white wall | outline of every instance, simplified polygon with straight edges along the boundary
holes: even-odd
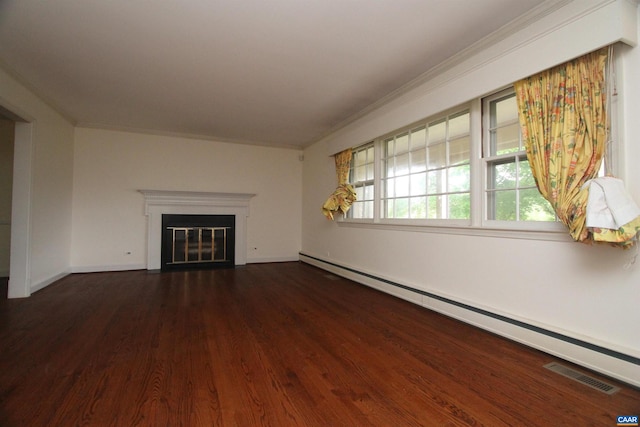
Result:
[[[75,143],[72,251],[71,262],[73,271],[96,271],[146,268],[146,217],[143,210],[144,198],[137,190],[141,189],[249,193],[256,193],[250,203],[250,215],[247,221],[247,262],[261,262],[297,260],[301,242],[301,226],[302,164],[299,151],[175,137],[85,128],[76,128]]]
[[[532,74],[548,63],[548,54],[541,59],[527,53],[560,50],[567,52],[567,60],[589,50],[599,48],[608,37],[616,37],[609,29],[593,25],[594,14],[604,14],[613,23],[631,10],[631,22],[635,22],[637,7],[625,0],[593,9],[593,1],[574,2],[585,10],[558,11],[555,15],[523,30],[532,41],[524,44],[521,32],[501,41],[503,56],[490,49],[493,61],[468,60],[466,71],[459,67],[451,74],[436,77],[305,150],[302,253],[325,261],[318,265],[415,302],[451,315],[572,360],[640,386],[640,370],[637,365],[598,354],[583,355],[580,350],[564,349],[565,343],[545,338],[536,343],[529,330],[508,327],[500,331],[493,319],[479,320],[475,313],[448,307],[433,299],[351,273],[350,268],[535,326],[638,358],[640,354],[638,297],[640,293],[640,260],[629,268],[624,268],[636,253],[604,246],[588,246],[568,241],[549,241],[419,232],[341,225],[326,220],[320,213],[320,206],[336,185],[333,161],[328,155],[349,145],[356,145],[424,117],[510,83],[510,71],[489,73],[485,70],[516,67],[519,74],[529,69]],[[637,78],[640,73],[640,48],[624,48],[622,65],[624,100],[623,146],[627,162],[635,166],[625,168],[628,187],[636,201],[640,202],[640,170],[635,164],[640,156],[640,124],[633,117],[640,117],[640,85]],[[550,22],[564,22],[571,26],[574,37],[569,39],[564,36],[567,30],[565,23],[552,32]],[[466,99],[461,99],[460,86],[479,88]],[[511,63],[509,58],[520,58],[518,63]],[[535,49],[522,52],[523,45]],[[403,114],[408,118],[401,124]]]
[[[71,233],[71,210],[73,163],[73,126],[59,113],[5,71],[0,68],[0,105],[29,122],[28,124],[20,124],[20,133],[16,128],[16,135],[21,134],[19,145],[14,147],[16,153],[21,153],[21,162],[14,165],[14,189],[17,181],[28,189],[18,194],[14,191],[12,197],[14,211],[27,212],[28,218],[18,218],[27,225],[19,231],[19,237],[13,234],[12,239],[26,238],[25,253],[19,255],[26,260],[20,263],[22,271],[14,272],[14,253],[12,253],[9,293],[10,297],[22,297],[51,283],[69,272],[69,261]],[[17,225],[13,220],[12,227]]]

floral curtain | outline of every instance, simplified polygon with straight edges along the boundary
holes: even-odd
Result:
[[[348,179],[352,154],[352,149],[347,149],[335,155],[336,174],[338,181],[338,186],[332,194],[322,206],[322,212],[330,220],[334,220],[334,213],[340,211],[343,215],[347,213],[353,203],[356,199],[356,194],[352,186],[347,183]]]
[[[585,183],[597,176],[604,155],[607,138],[607,124],[605,72],[609,49],[605,48],[519,81],[515,84],[520,122],[528,159],[540,192],[552,205],[558,217],[568,228],[573,239],[581,242],[604,241],[623,246],[631,246],[640,227],[640,217],[616,230],[586,227],[586,213],[589,190]]]

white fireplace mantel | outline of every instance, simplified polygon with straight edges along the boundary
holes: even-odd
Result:
[[[246,231],[250,200],[256,194],[240,193],[224,193],[156,190],[138,190],[144,197],[144,211],[148,219],[147,254],[147,270],[156,270],[161,268],[162,215],[167,214],[225,215],[235,215],[235,265],[246,265],[247,253],[247,238]]]

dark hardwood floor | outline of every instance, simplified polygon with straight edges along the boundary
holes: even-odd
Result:
[[[594,375],[623,389],[611,396],[546,370],[543,365],[558,359],[301,263],[256,264],[225,270],[158,273],[142,271],[71,275],[25,299],[0,301],[0,426],[482,426],[615,426],[617,415],[640,414],[640,390]]]

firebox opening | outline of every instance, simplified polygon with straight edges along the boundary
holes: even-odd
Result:
[[[162,235],[161,270],[207,269],[233,267],[235,250],[235,215],[199,215],[177,214],[162,214]]]

